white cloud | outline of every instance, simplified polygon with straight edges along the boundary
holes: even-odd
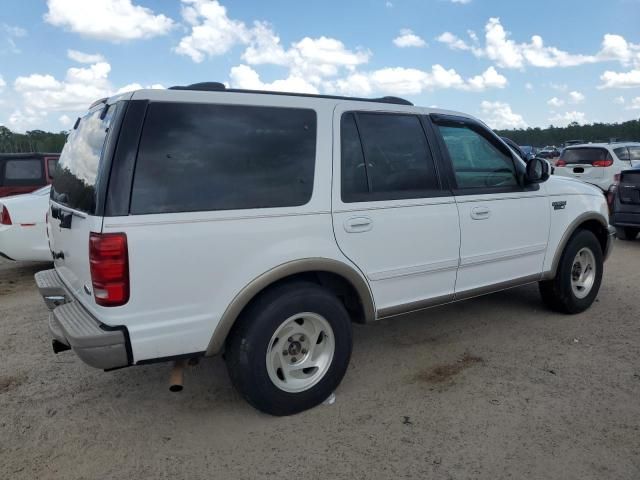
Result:
[[[569,111],[561,114],[557,114],[549,118],[549,121],[553,124],[559,126],[564,126],[570,123],[576,122],[582,124],[586,123],[586,117],[584,112],[574,111]]]
[[[389,1],[386,1],[385,4],[386,7],[389,8],[393,8],[394,5],[393,2]]]
[[[603,83],[598,88],[602,89],[609,88],[636,88],[640,87],[640,69],[636,69],[628,72],[623,72],[605,71],[600,78]]]
[[[17,45],[16,39],[27,35],[27,31],[22,27],[1,23],[0,26],[0,34],[4,34],[0,38],[0,54],[8,52],[8,53],[19,54],[20,50]]]
[[[114,42],[150,38],[166,34],[174,27],[174,21],[163,14],[155,14],[151,9],[132,4],[132,0],[47,0],[48,10],[44,17],[45,21],[53,25],[65,28],[73,32],[87,37]]]
[[[640,110],[640,96],[638,97],[636,97],[630,100],[630,102],[629,106],[626,107],[627,110]]]
[[[564,100],[558,98],[558,97],[554,97],[547,101],[547,104],[553,107],[559,107],[565,104]]]
[[[413,47],[424,47],[428,45],[421,37],[417,35],[410,29],[402,29],[399,36],[393,39],[393,43],[398,47],[402,48]]]
[[[18,109],[14,110],[9,116],[7,123],[8,128],[13,131],[23,132],[30,129],[36,128],[40,126],[46,114],[40,110],[26,107],[28,108]]]
[[[567,67],[606,61],[617,61],[625,65],[631,65],[640,66],[640,44],[629,43],[621,35],[605,34],[603,38],[600,51],[591,55],[569,53],[553,46],[546,46],[541,35],[533,35],[528,43],[519,43],[510,38],[511,34],[502,25],[499,18],[491,17],[485,26],[485,45],[481,46],[477,36],[472,31],[468,32],[471,44],[450,32],[445,32],[437,37],[438,41],[447,45],[454,50],[470,51],[477,57],[487,58],[495,62],[500,67],[521,69],[527,66],[531,66],[544,68]]]
[[[480,91],[490,88],[502,88],[507,85],[507,79],[498,73],[492,66],[484,72],[466,80],[453,69],[447,69],[436,63],[429,72],[413,68],[395,67],[390,67],[368,72],[355,72],[343,78],[324,84],[325,89],[331,93],[338,93],[343,95],[366,96],[375,93],[395,95],[414,95],[426,91],[448,88],[471,91]]]
[[[598,55],[601,60],[613,60],[618,61],[624,65],[635,65],[636,67],[640,66],[640,44],[635,44],[627,42],[625,38],[619,35],[609,34],[605,34],[602,43],[601,50]]]
[[[91,103],[95,100],[109,95],[112,90],[107,78],[111,68],[107,62],[100,62],[84,68],[73,67],[68,69],[65,79],[61,81],[56,79],[50,74],[34,74],[27,76],[19,76],[14,83],[14,88],[22,97],[26,107],[47,111],[64,111],[73,110],[77,111],[86,110]]]
[[[558,91],[565,92],[568,90],[568,85],[566,84],[559,84],[552,82],[551,82],[547,85],[551,88]]]
[[[525,128],[528,126],[521,115],[513,112],[509,104],[497,101],[496,102],[482,101],[481,104],[481,110],[484,121],[493,129],[506,129]]]
[[[486,71],[481,74],[468,79],[467,83],[470,90],[481,91],[490,88],[504,88],[508,83],[507,79],[503,75],[499,74],[493,66],[490,66]]]
[[[621,105],[625,104],[625,98],[622,96],[618,96],[613,99],[613,103],[616,104]]]
[[[65,114],[62,114],[58,119],[58,120],[60,124],[63,128],[68,129],[73,125],[74,120],[69,116]]]
[[[462,4],[468,4],[472,1],[470,0],[449,0],[453,3]]]
[[[131,91],[139,90],[144,89],[164,89],[165,87],[160,84],[153,84],[144,86],[139,83],[135,83],[128,84],[116,90],[113,94],[119,94]]]
[[[261,80],[258,73],[250,67],[246,65],[240,65],[232,68],[230,74],[230,83],[232,88],[238,88],[256,90],[264,90],[290,92],[309,93],[318,94],[317,88],[309,83],[301,77],[294,76],[290,76],[286,79],[282,80],[277,80],[271,83],[266,83]]]
[[[251,37],[250,31],[242,21],[234,20],[228,17],[226,8],[215,0],[182,0],[182,17],[191,27],[190,34],[182,38],[175,49],[176,53],[188,56],[195,62],[200,63],[207,57],[222,55],[226,53],[237,44],[245,44],[249,42]]]
[[[0,93],[6,85],[6,83],[1,74],[0,77]]]
[[[585,95],[580,92],[576,91],[572,91],[568,93],[569,97],[569,103],[576,104],[578,104],[582,103],[585,99]]]
[[[68,49],[67,54],[68,58],[79,63],[92,64],[105,61],[105,58],[100,54],[90,54],[79,51],[78,50]]]
[[[525,83],[525,88],[530,91],[532,91],[534,88],[533,84],[529,82]]]

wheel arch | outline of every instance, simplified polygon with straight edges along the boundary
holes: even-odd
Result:
[[[326,287],[338,295],[354,318],[356,322],[365,323],[375,320],[375,306],[372,293],[363,275],[354,267],[337,260],[325,258],[309,258],[296,260],[279,265],[253,279],[237,294],[227,307],[219,321],[210,340],[205,355],[215,355],[222,351],[228,335],[236,321],[248,305],[258,296],[266,290],[278,284],[299,280],[310,280]]]
[[[594,212],[588,212],[580,215],[570,223],[562,237],[555,251],[551,269],[543,274],[543,280],[554,278],[556,274],[561,258],[570,239],[580,230],[589,230],[596,236],[601,246],[603,254],[605,258],[609,250],[610,237],[607,219],[601,214]]]

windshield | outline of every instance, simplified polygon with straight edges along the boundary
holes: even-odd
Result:
[[[93,213],[95,206],[95,187],[98,175],[100,161],[109,126],[116,110],[115,105],[92,111],[81,119],[76,129],[70,132],[60,157],[53,182],[51,197],[54,201],[69,207],[89,213]],[[103,119],[104,108],[108,109]]]
[[[596,161],[601,161],[608,160],[610,157],[609,153],[606,149],[594,147],[592,148],[568,148],[563,151],[561,158],[568,164],[591,164]]]

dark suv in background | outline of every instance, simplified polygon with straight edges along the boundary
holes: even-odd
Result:
[[[56,153],[14,153],[4,154],[0,153],[0,197],[4,197],[17,194],[28,193],[51,183],[53,178],[55,169],[60,155]]]
[[[621,172],[618,184],[614,195],[611,220],[612,225],[616,226],[618,237],[624,240],[634,240],[640,231],[640,166],[632,169],[625,170]]]

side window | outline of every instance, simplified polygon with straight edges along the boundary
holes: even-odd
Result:
[[[625,147],[615,148],[614,151],[615,155],[621,160],[625,161],[629,161],[630,157],[628,149]]]
[[[43,170],[42,161],[39,159],[15,159],[15,160],[6,160],[4,175],[5,185],[9,186],[32,185],[42,183],[43,179]]]
[[[343,115],[341,122],[341,194],[343,202],[352,202],[361,201],[365,198],[369,191],[367,175],[362,147],[353,112]]]
[[[440,188],[435,168],[421,123],[417,116],[404,114],[386,114],[357,112],[343,115],[341,123],[342,147],[342,198],[344,202],[389,200],[428,197]]]
[[[316,112],[306,109],[227,105],[156,102],[149,105],[143,130],[135,170],[131,204],[131,214],[143,214],[300,206],[310,201],[313,189],[316,143]]]
[[[56,167],[57,169],[58,159],[56,158],[48,158],[47,161],[47,165],[49,177],[53,179],[55,177]]]
[[[629,154],[629,160],[634,161],[640,161],[640,147],[630,147],[628,148]]]
[[[442,136],[452,162],[457,185],[459,189],[478,188],[517,187],[518,183],[513,159],[482,135],[466,125],[437,125]]]

